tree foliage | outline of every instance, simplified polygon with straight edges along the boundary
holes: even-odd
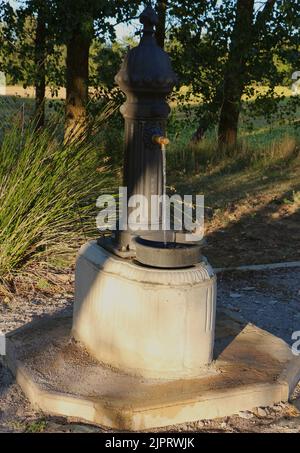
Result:
[[[278,91],[277,86],[291,86],[291,74],[299,69],[299,39],[300,17],[299,0],[207,0],[194,1],[188,0],[156,0],[155,4],[160,18],[157,33],[158,42],[170,53],[174,67],[185,89],[177,90],[176,97],[189,121],[194,120],[200,136],[209,128],[219,125],[219,136],[222,119],[236,117],[237,128],[239,114],[243,109],[243,101],[248,100],[248,124],[251,128],[253,117],[263,115],[270,121],[276,116],[284,118],[293,116],[299,103],[299,96],[294,96],[282,105],[283,96]],[[7,0],[1,2],[0,45],[0,69],[8,74],[10,83],[22,83],[26,86],[34,84],[40,73],[34,47],[38,13],[42,10],[45,17],[46,33],[45,67],[46,85],[54,91],[61,86],[66,86],[66,51],[75,33],[80,33],[81,41],[87,40],[89,49],[89,86],[96,87],[98,96],[115,96],[114,76],[127,48],[116,41],[115,27],[117,23],[126,23],[136,16],[145,2],[120,0],[40,0],[22,0],[18,8],[14,11]],[[235,111],[229,109],[233,104]]]
[[[238,1],[234,0],[223,0],[222,2],[214,1],[193,3],[189,1],[177,2],[169,1],[169,47],[175,67],[182,81],[188,88],[184,94],[179,93],[179,98],[187,108],[187,100],[199,100],[197,118],[204,129],[218,123],[221,108],[224,101],[224,86],[230,63],[230,48],[235,40],[240,59],[244,59],[242,75],[237,67],[232,68],[237,78],[243,78],[242,96],[252,100],[250,121],[254,115],[263,113],[271,121],[275,114],[282,114],[282,109],[278,110],[278,105],[282,98],[274,89],[279,85],[291,85],[291,73],[296,70],[299,59],[299,1],[284,0],[253,2],[253,12],[250,25],[251,32],[244,35],[240,33],[234,39],[234,30]],[[292,98],[286,113],[293,113],[298,99]],[[245,3],[241,2],[242,8],[246,7]],[[262,90],[262,86],[268,89]]]

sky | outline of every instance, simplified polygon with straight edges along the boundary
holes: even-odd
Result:
[[[116,35],[118,40],[121,40],[129,36],[133,35],[135,31],[136,31],[139,24],[139,22],[135,20],[133,24],[121,24],[117,25],[115,29],[116,31]]]

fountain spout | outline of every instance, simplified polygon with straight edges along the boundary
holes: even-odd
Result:
[[[152,142],[159,145],[163,148],[164,147],[165,149],[166,145],[169,145],[170,142],[168,138],[164,136],[157,135],[153,135],[152,138]]]

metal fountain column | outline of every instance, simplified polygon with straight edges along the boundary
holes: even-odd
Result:
[[[177,77],[172,68],[168,54],[157,45],[154,33],[154,27],[158,22],[158,18],[154,10],[149,5],[140,16],[140,21],[144,26],[141,40],[138,46],[129,51],[115,79],[122,90],[126,95],[127,99],[121,108],[121,112],[125,120],[125,149],[123,186],[127,188],[127,199],[136,194],[145,196],[148,202],[142,209],[144,219],[148,219],[141,226],[147,231],[151,217],[151,195],[163,195],[163,170],[161,146],[168,144],[168,140],[165,136],[166,121],[171,109],[166,101],[166,97],[172,90],[177,81]],[[129,250],[132,246],[132,231],[124,232],[118,233],[118,246],[123,250]],[[159,224],[161,228],[161,215]],[[127,214],[130,215],[130,207]]]

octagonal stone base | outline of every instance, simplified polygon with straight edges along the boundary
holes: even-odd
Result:
[[[216,278],[212,269],[205,259],[197,265],[180,269],[160,269],[144,266],[132,260],[122,259],[110,253],[93,241],[83,246],[77,258],[75,281],[75,298],[72,335],[83,344],[94,358],[109,366],[130,374],[147,378],[190,378],[199,376],[203,367],[211,362],[213,354],[216,304]]]
[[[250,324],[245,325],[231,318],[225,312],[218,312],[216,326],[215,361],[208,367],[204,368],[197,378],[172,380],[145,379],[124,374],[105,366],[91,357],[82,345],[71,338],[72,318],[67,316],[61,316],[43,319],[10,333],[7,337],[7,361],[22,389],[32,403],[46,413],[71,417],[77,420],[122,430],[134,430],[138,431],[182,423],[231,415],[242,410],[250,410],[258,406],[266,406],[283,401],[287,401],[300,377],[300,358],[293,355],[286,343],[274,336]]]

